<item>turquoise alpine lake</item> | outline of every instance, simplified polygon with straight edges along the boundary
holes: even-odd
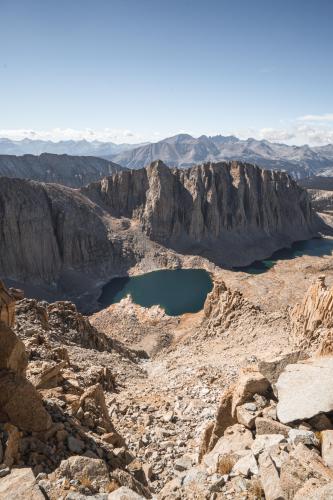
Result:
[[[284,248],[274,252],[270,258],[254,262],[248,266],[240,267],[234,267],[233,271],[241,271],[250,274],[259,274],[264,273],[273,267],[279,261],[292,259],[306,255],[313,256],[319,256],[332,255],[333,249],[333,238],[314,238],[309,240],[299,241],[292,244],[290,248]]]
[[[104,286],[99,301],[100,306],[104,308],[119,301],[129,294],[134,302],[144,307],[150,307],[154,305],[158,305],[163,308],[168,315],[173,316],[200,311],[203,307],[207,294],[212,290],[213,284],[209,273],[203,269],[178,269],[174,270],[159,270],[138,276],[115,278]],[[278,261],[293,259],[304,255],[319,256],[332,255],[333,249],[333,238],[316,238],[311,240],[295,242],[291,247],[276,251],[270,258],[255,262],[248,266],[244,267],[233,268],[234,271],[241,271],[250,274],[259,274],[269,271]]]
[[[187,313],[194,313],[200,311],[203,307],[207,295],[212,289],[213,285],[212,280],[208,272],[202,269],[178,269],[174,270],[159,270],[138,276],[114,278],[104,286],[99,301],[100,306],[104,308],[119,301],[129,294],[134,302],[144,307],[150,307],[154,305],[158,305],[165,310],[166,314],[171,316],[175,316]]]

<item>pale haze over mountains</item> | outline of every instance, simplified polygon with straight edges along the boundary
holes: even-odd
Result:
[[[280,170],[285,170],[296,178],[301,178],[316,175],[329,176],[333,174],[333,144],[318,147],[302,146],[294,146],[250,138],[245,140],[241,140],[234,136],[208,136],[204,135],[195,138],[188,134],[179,134],[154,143],[130,144],[117,144],[110,142],[79,140],[79,141],[70,140],[57,142],[27,139],[16,141],[9,139],[0,139],[0,155],[19,155],[30,154],[39,155],[44,153],[92,156],[104,158],[124,167],[135,169],[144,167],[159,158],[171,167],[185,168],[208,161],[239,160],[254,163],[264,168]],[[0,161],[0,169],[3,162],[3,157]]]

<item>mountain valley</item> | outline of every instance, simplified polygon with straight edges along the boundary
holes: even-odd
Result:
[[[160,268],[190,267],[192,260],[210,262],[214,265],[228,267],[246,265],[255,260],[268,257],[277,249],[288,246],[293,242],[317,236],[326,226],[311,208],[306,194],[290,177],[283,173],[261,170],[248,164],[234,162],[202,165],[186,170],[170,169],[161,162],[155,162],[145,169],[117,172],[103,180],[78,189],[63,186],[18,179],[2,178],[0,185],[0,275],[12,286],[27,286],[36,297],[53,298],[67,297],[75,301],[80,308],[93,304],[99,296],[101,287],[113,277]]]
[[[277,249],[290,246],[293,242],[323,236],[331,243],[332,217],[328,209],[315,211],[306,192],[287,173],[265,170],[243,162],[206,163],[187,169],[169,168],[159,160],[139,170],[117,170],[99,180],[75,188],[59,184],[5,177],[0,178],[0,274],[4,281],[0,286],[0,499],[36,500],[137,500],[151,497],[157,500],[269,499],[277,492],[282,499],[330,497],[333,480],[330,450],[333,408],[325,396],[332,372],[332,295],[333,275],[332,244],[327,251],[281,259],[263,274],[233,269],[270,256]],[[157,269],[205,269],[214,284],[199,312],[169,316],[159,305],[141,307],[129,296],[104,309],[97,303],[103,286],[114,277],[142,275]],[[306,390],[316,406],[293,403]],[[316,384],[320,379],[325,390],[319,393]],[[303,372],[301,381],[294,373]]]

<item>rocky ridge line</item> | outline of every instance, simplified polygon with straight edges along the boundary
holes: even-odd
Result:
[[[135,458],[128,450],[124,440],[115,429],[110,418],[104,393],[114,392],[121,380],[108,367],[123,364],[121,371],[124,376],[128,364],[135,365],[135,354],[115,344],[92,327],[86,318],[79,314],[73,304],[67,303],[45,304],[30,300],[22,300],[18,303],[16,319],[10,314],[18,291],[7,290],[1,283],[0,294],[1,319],[8,319],[0,324],[0,498],[33,499],[33,500],[71,498],[71,494],[97,495],[100,500],[118,498],[117,489],[135,495],[139,498],[150,498],[147,480],[142,468],[134,473],[129,465]]]

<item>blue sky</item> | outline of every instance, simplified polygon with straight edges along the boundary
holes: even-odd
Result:
[[[200,0],[0,0],[0,134],[10,136],[32,135],[30,131],[36,131],[38,137],[66,138],[87,137],[129,142],[160,138],[182,131],[194,134],[235,133],[244,137],[253,136],[292,143],[319,143],[333,142],[333,2],[329,0],[239,0]]]

